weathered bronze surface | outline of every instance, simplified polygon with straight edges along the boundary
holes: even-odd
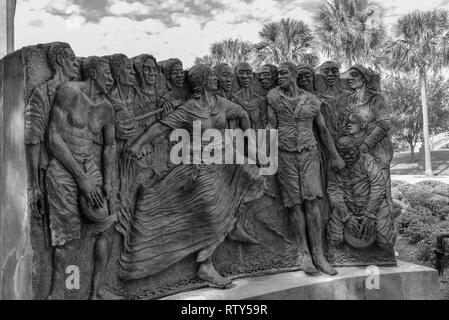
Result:
[[[265,65],[255,70],[247,63],[240,63],[233,69],[224,63],[216,66],[198,65],[184,71],[181,60],[175,58],[159,62],[149,53],[130,58],[120,53],[105,57],[77,57],[67,43],[52,43],[22,48],[25,105],[24,114],[24,137],[28,179],[28,209],[31,216],[31,243],[34,251],[33,294],[36,299],[150,299],[209,285],[226,290],[239,277],[301,269],[308,274],[324,273],[335,276],[337,266],[362,265],[394,265],[394,231],[389,168],[393,152],[389,135],[390,120],[385,99],[379,91],[379,75],[362,66],[354,66],[344,74],[347,80],[341,80],[339,67],[334,62],[325,62],[318,70],[285,62],[277,66]],[[170,136],[176,129],[185,129],[190,138],[214,128],[224,134],[229,129],[276,129],[278,134],[278,166],[276,174],[262,176],[259,156],[250,164],[208,164],[203,161],[175,163],[173,151],[177,141],[170,141]],[[80,288],[75,290],[66,287],[67,266],[74,266],[80,270]],[[205,151],[210,141],[203,141],[184,155],[194,160],[196,150]],[[224,156],[224,149],[213,149],[214,157]],[[244,153],[245,160],[251,155],[249,147]]]

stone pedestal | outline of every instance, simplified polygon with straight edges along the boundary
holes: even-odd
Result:
[[[24,82],[22,56],[21,51],[17,51],[6,56],[0,61],[0,176],[0,300],[13,299],[32,299],[32,293],[31,286],[32,256],[30,240],[29,218],[27,214],[27,183],[26,164],[24,146],[24,121],[23,117],[24,107]]]
[[[14,51],[14,17],[16,4],[16,0],[1,0],[0,3],[0,58],[10,52]]]
[[[438,275],[436,270],[426,267],[399,261],[397,267],[381,267],[377,268],[353,267],[338,268],[339,275],[333,277],[325,275],[313,277],[307,276],[301,271],[235,280],[233,288],[222,290],[209,288],[173,295],[163,299],[168,300],[237,300],[254,299],[277,300],[422,300],[440,300]],[[378,279],[375,271],[379,270]]]

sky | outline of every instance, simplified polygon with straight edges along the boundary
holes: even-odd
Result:
[[[104,55],[123,53],[131,57],[144,53],[153,54],[159,61],[178,56],[183,62],[185,67],[191,67],[196,57],[208,54],[210,46],[213,42],[229,38],[237,38],[255,43],[259,42],[258,33],[265,23],[283,18],[296,18],[304,21],[313,29],[313,16],[319,0],[182,0],[17,0],[15,20],[15,48],[19,49],[24,46],[55,41],[64,41],[70,43],[77,56]],[[415,9],[428,10],[438,8],[449,8],[449,0],[378,0],[385,8],[385,23],[388,28],[392,27],[399,17]]]

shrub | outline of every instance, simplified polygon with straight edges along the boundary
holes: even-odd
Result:
[[[432,226],[428,233],[422,240],[417,243],[417,250],[416,259],[429,265],[434,266],[435,262],[435,256],[434,251],[436,244],[436,239],[437,235],[441,233],[448,232],[449,228],[449,224],[447,221],[442,223],[438,224]],[[447,255],[445,261],[449,261]]]
[[[430,181],[426,181],[412,185],[399,185],[393,193],[393,196],[404,203],[406,207],[410,207],[423,213],[431,214],[443,220],[445,219],[449,212],[449,186],[440,182]]]
[[[436,236],[440,233],[445,232],[449,232],[449,221],[445,221],[449,213],[449,185],[436,181],[424,181],[413,185],[405,183],[394,184],[392,192],[396,205],[400,204],[402,207],[402,211],[396,221],[396,227],[398,232],[404,236],[410,244],[415,244],[417,247],[416,259],[421,262],[430,265],[434,265],[434,253]]]

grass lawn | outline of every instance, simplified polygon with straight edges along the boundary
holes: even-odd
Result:
[[[420,159],[419,153],[415,153],[415,159],[412,163],[410,153],[409,152],[405,153],[395,153],[391,165],[391,175],[425,175],[424,166],[424,159]],[[449,150],[439,150],[431,153],[432,164],[432,168],[434,175],[442,176],[445,175],[449,175]]]

